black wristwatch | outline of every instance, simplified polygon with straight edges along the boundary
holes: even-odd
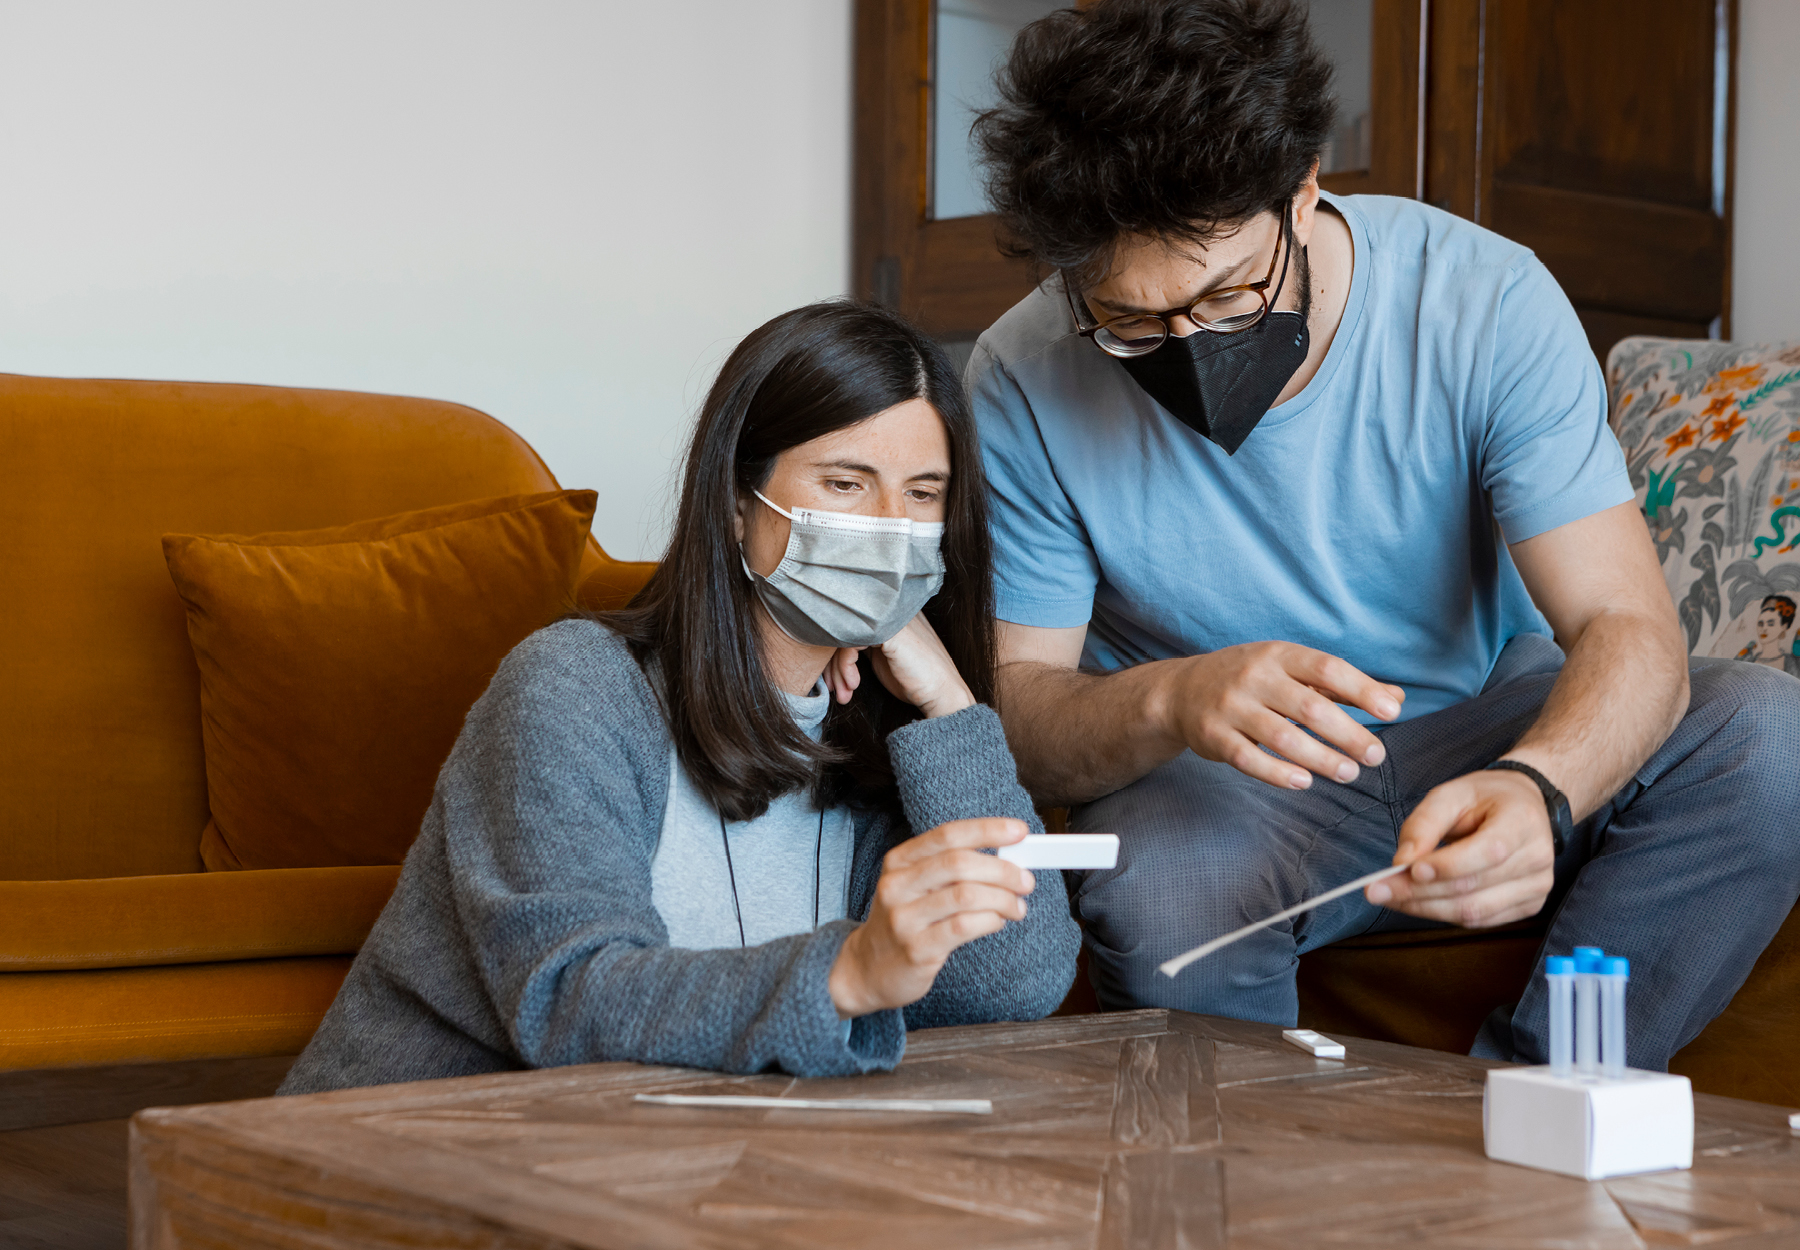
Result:
[[[1553,853],[1560,857],[1573,833],[1571,810],[1566,797],[1548,778],[1531,766],[1515,760],[1502,759],[1488,765],[1486,770],[1507,770],[1519,772],[1533,781],[1542,793],[1548,813],[1553,839]]]

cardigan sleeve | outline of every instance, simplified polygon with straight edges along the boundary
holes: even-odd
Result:
[[[746,949],[673,949],[651,899],[651,870],[667,781],[667,738],[633,741],[627,707],[639,691],[619,689],[638,673],[584,671],[579,654],[528,645],[513,653],[472,713],[439,781],[437,797],[456,912],[486,993],[520,1060],[535,1067],[622,1059],[747,1073],[777,1069],[797,1075],[847,1075],[893,1067],[904,1048],[904,1026],[898,1011],[876,1013],[845,1029],[830,1000],[826,979],[852,923],[842,921]]]
[[[940,971],[929,994],[906,1009],[906,1024],[913,1028],[1007,1020],[1034,1020],[1048,1015],[1059,1006],[1072,983],[1081,937],[1070,911],[1062,875],[1055,871],[1038,871],[1026,918],[956,949]],[[915,721],[892,733],[887,741],[908,826],[918,833],[954,820],[984,817],[1012,817],[1024,821],[1035,834],[1044,828],[1021,784],[997,714],[986,705],[976,705],[945,717]]]

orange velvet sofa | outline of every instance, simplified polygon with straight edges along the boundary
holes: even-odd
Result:
[[[318,528],[453,502],[556,489],[554,478],[526,442],[487,415],[455,404],[374,395],[247,386],[0,377],[0,513],[12,542],[0,615],[0,979],[0,1069],[298,1052],[311,1035],[398,875],[395,866],[204,873],[197,848],[208,818],[196,664],[159,542],[164,532],[237,533]],[[1493,931],[1437,930],[1354,939],[1305,955],[1298,969],[1302,1023],[1326,1031],[1465,1052],[1489,1009],[1519,997],[1542,934],[1542,919]],[[1672,1064],[1706,1091],[1800,1106],[1800,910],[1795,911],[1727,1009]],[[653,563],[613,561],[590,539],[578,599],[589,607],[620,606],[653,571]],[[1085,976],[1078,978],[1064,1013],[1095,1009]]]
[[[393,886],[398,867],[369,866],[205,873],[198,844],[208,817],[197,670],[160,543],[163,533],[249,533],[319,528],[467,500],[558,489],[534,450],[497,420],[459,404],[352,393],[233,385],[47,379],[0,374],[0,513],[9,545],[0,600],[0,981],[0,1069],[295,1053],[307,1042]],[[652,567],[613,561],[589,538],[578,599],[592,607],[622,602]]]

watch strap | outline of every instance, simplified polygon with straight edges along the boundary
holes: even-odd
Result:
[[[1539,789],[1545,802],[1553,839],[1553,853],[1560,858],[1565,848],[1568,836],[1573,833],[1570,808],[1565,795],[1546,777],[1532,766],[1516,760],[1502,759],[1489,764],[1484,771],[1504,770],[1521,773],[1534,782]]]

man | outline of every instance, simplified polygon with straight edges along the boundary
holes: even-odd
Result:
[[[1631,1063],[1656,1070],[1725,1006],[1800,893],[1800,794],[1790,770],[1800,747],[1800,683],[1761,666],[1690,661],[1607,417],[1602,376],[1568,300],[1528,250],[1412,200],[1323,196],[1314,175],[1332,120],[1329,67],[1308,39],[1303,6],[1280,0],[1105,1],[1048,17],[1022,33],[1001,76],[1002,103],[976,127],[998,213],[1018,249],[1054,274],[982,336],[968,369],[994,492],[1002,710],[1024,780],[1042,802],[1075,805],[1074,827],[1121,834],[1118,868],[1087,875],[1077,895],[1100,999],[1108,1007],[1160,1005],[1293,1024],[1297,954],[1350,935],[1396,927],[1500,925],[1553,908],[1547,951],[1592,944],[1632,958]],[[1162,977],[1162,960],[1392,861],[1410,870]],[[1476,1054],[1542,1061],[1546,1005],[1542,978],[1485,1024]]]
[[[1793,651],[1793,629],[1796,612],[1796,601],[1789,596],[1776,594],[1767,596],[1761,602],[1756,623],[1756,639],[1738,654],[1737,659],[1751,661],[1775,668],[1793,676],[1800,677],[1800,659]]]

